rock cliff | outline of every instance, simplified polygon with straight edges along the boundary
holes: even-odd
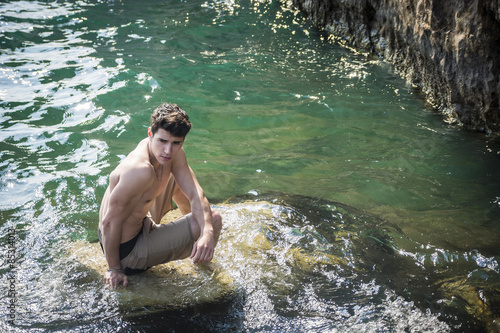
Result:
[[[500,0],[405,0],[293,0],[293,4],[303,12],[318,26],[340,38],[353,47],[377,54],[395,65],[398,71],[425,93],[428,100],[443,114],[446,121],[458,124],[468,129],[494,134],[500,134],[500,112],[499,107],[500,85],[499,81],[500,65]]]

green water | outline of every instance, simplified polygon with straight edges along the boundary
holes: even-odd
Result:
[[[434,331],[445,326],[452,331],[491,329],[499,307],[500,180],[497,149],[487,139],[448,125],[386,63],[342,48],[312,26],[293,9],[277,1],[127,1],[13,1],[0,3],[0,219],[3,259],[9,255],[9,235],[15,230],[15,267],[10,267],[5,259],[0,271],[2,297],[9,292],[8,277],[15,271],[17,292],[16,325],[8,329],[87,330],[145,330],[163,327],[161,322],[174,316],[142,313],[135,322],[114,309],[109,295],[94,283],[85,295],[87,302],[96,302],[96,313],[62,295],[64,287],[76,293],[81,281],[63,268],[69,263],[60,260],[63,242],[76,239],[95,240],[99,206],[111,170],[146,136],[150,112],[163,101],[175,102],[187,111],[194,125],[184,146],[191,165],[212,204],[219,205],[230,197],[248,194],[260,198],[272,193],[306,197],[311,208],[316,201],[339,202],[387,221],[380,230],[389,241],[381,240],[373,225],[363,232],[364,220],[350,229],[363,239],[388,245],[405,264],[386,265],[384,275],[366,275],[367,282],[352,277],[353,284],[365,282],[387,290],[387,298],[373,306],[374,312],[398,308],[399,297],[405,297],[404,307],[393,322],[378,323],[373,317],[354,315],[366,302],[356,298],[347,310],[307,312],[300,306],[314,303],[312,298],[292,311],[273,291],[240,281],[245,295],[256,289],[270,300],[269,317],[263,318],[257,309],[262,305],[249,296],[220,314],[209,316],[213,331],[323,330],[330,331],[405,331],[403,323],[419,320],[407,313],[422,312],[416,331]],[[456,283],[456,289],[469,289],[468,295],[425,290],[425,279],[439,285],[448,278]],[[359,248],[360,261],[354,260],[350,266],[381,265],[382,257]],[[206,319],[186,319],[187,315],[176,313],[178,326],[203,327]],[[466,298],[478,299],[490,313],[470,315]],[[326,294],[319,304],[331,304],[347,298],[340,290]],[[2,325],[8,325],[8,303],[2,302]],[[291,275],[304,282],[310,275],[295,270]],[[241,225],[227,220],[228,235]],[[296,286],[306,298],[309,283]],[[219,209],[230,219],[233,211],[221,205]],[[309,326],[308,318],[321,321],[319,327]],[[235,275],[243,274],[220,258]],[[240,249],[229,247],[220,257]],[[336,232],[317,228],[327,236]],[[91,323],[97,315],[101,326]],[[333,247],[336,240],[325,238]],[[412,290],[415,275],[419,279]]]

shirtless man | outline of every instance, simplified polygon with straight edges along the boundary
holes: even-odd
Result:
[[[184,140],[191,127],[191,123],[186,113],[175,104],[163,104],[153,112],[147,138],[143,139],[138,145],[116,168],[110,175],[109,184],[102,201],[99,216],[99,239],[108,264],[104,279],[112,288],[128,284],[127,273],[133,271],[144,270],[161,263],[191,257],[194,263],[211,262],[222,226],[220,213],[211,210],[209,203],[193,172],[188,164],[183,146]],[[173,208],[173,199],[183,215],[179,220],[165,224],[159,224],[163,216]]]

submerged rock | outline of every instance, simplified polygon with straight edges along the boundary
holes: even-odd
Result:
[[[225,230],[224,241],[221,245],[223,260],[240,263],[243,256],[247,264],[252,264],[273,278],[265,287],[277,298],[285,297],[290,301],[285,307],[292,307],[300,300],[291,295],[308,288],[330,295],[329,302],[349,301],[356,303],[356,298],[364,294],[367,280],[376,281],[376,288],[382,290],[388,287],[399,295],[403,295],[422,311],[433,310],[441,316],[451,318],[452,325],[464,325],[471,331],[480,330],[483,326],[493,333],[498,331],[498,314],[495,309],[498,298],[498,285],[491,281],[493,272],[487,274],[488,283],[483,285],[470,281],[460,286],[449,282],[465,279],[460,270],[453,272],[444,261],[442,267],[433,265],[427,258],[432,258],[433,254],[411,239],[396,225],[369,213],[341,203],[303,196],[274,193],[269,193],[256,196],[240,196],[229,199],[217,208],[221,213],[230,227]],[[303,284],[308,278],[315,281],[306,288]],[[444,250],[444,254],[454,258],[455,253]],[[458,303],[452,301],[458,297],[465,301]],[[468,265],[465,260],[459,265]],[[322,281],[321,275],[329,278]],[[355,290],[352,295],[348,289]],[[447,331],[431,329],[429,331]],[[377,298],[371,295],[366,298]]]
[[[483,286],[479,287],[473,285],[465,279],[450,278],[436,283],[445,294],[449,300],[449,305],[452,306],[457,303],[463,303],[468,313],[469,313],[485,324],[485,327],[488,332],[500,332],[500,318],[499,314],[492,311],[495,307],[488,298],[484,297],[484,289],[492,289],[491,286]]]
[[[500,134],[500,3],[496,0],[481,1],[477,0],[432,1],[422,0],[405,1],[387,0],[293,0],[294,4],[309,16],[313,23],[337,36],[341,42],[379,55],[396,66],[400,72],[404,74],[410,82],[418,86],[427,96],[427,100],[441,111],[447,121],[451,123],[456,122],[469,129]]]

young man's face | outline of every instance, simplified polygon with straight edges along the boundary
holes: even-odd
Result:
[[[162,165],[164,165],[171,161],[176,154],[182,147],[184,141],[184,137],[177,137],[173,136],[167,131],[161,128],[153,135],[150,127],[148,133],[150,141],[150,148],[151,152],[159,163]]]

